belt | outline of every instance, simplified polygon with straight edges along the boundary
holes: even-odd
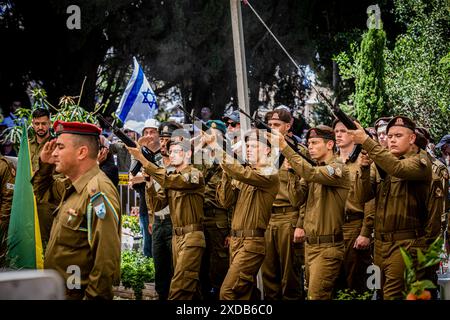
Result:
[[[182,227],[177,227],[173,228],[173,235],[175,235],[180,236],[191,232],[198,231],[203,231],[203,229],[202,225],[196,224],[193,224]]]
[[[230,234],[231,234],[232,237],[238,237],[242,238],[245,237],[264,237],[265,231],[264,229],[255,229],[253,230],[231,230]]]
[[[354,213],[346,214],[344,218],[345,222],[349,222],[357,220],[362,220],[364,217],[364,213],[362,212],[358,212],[360,213]]]
[[[272,207],[272,213],[286,213],[299,211],[297,210],[299,209],[291,206],[286,206],[284,207]]]
[[[227,214],[228,211],[226,209],[216,208],[204,208],[204,215],[209,217],[214,216],[217,214]]]
[[[169,215],[170,217],[170,213],[166,213],[168,214],[156,215],[156,214],[154,215],[156,219],[157,218],[161,220],[165,220]]]
[[[345,239],[343,239],[343,234],[338,234],[334,235],[330,235],[314,236],[307,236],[306,239],[307,243],[310,244],[324,244],[341,242]]]
[[[385,242],[390,242],[403,240],[412,239],[416,239],[421,237],[425,235],[425,232],[422,230],[399,230],[399,231],[383,233],[377,232],[375,232],[375,239],[378,240]]]

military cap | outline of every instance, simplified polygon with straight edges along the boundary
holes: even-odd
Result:
[[[378,119],[375,122],[374,126],[377,133],[379,128],[387,127],[387,126],[389,122],[392,118],[393,117],[382,117]]]
[[[393,117],[389,122],[386,128],[386,133],[388,133],[390,128],[394,126],[398,126],[407,128],[415,132],[416,126],[414,122],[410,119],[408,117],[402,116],[395,116],[397,117]]]
[[[444,136],[436,146],[437,149],[441,148],[446,144],[450,144],[450,134],[448,134]]]
[[[306,135],[306,140],[308,140],[311,138],[321,138],[329,140],[335,140],[335,137],[333,129],[331,127],[323,125],[319,125],[319,126],[309,129]]]
[[[220,131],[224,134],[226,134],[226,126],[224,122],[219,120],[210,120],[206,122],[206,126],[209,128],[214,128]]]
[[[173,121],[168,121],[170,122],[164,122],[160,124],[158,130],[160,138],[161,137],[171,137],[173,132],[180,129],[183,129],[182,125],[178,123]]]
[[[267,112],[265,116],[265,120],[266,124],[269,120],[278,120],[282,121],[286,123],[290,123],[292,119],[292,115],[291,115],[290,111],[287,110],[283,108],[278,108],[280,109],[277,109]]]
[[[88,123],[74,122],[67,122],[58,120],[54,123],[53,128],[56,134],[59,135],[63,133],[66,133],[82,135],[90,135],[98,137],[101,133],[101,128],[93,124]]]
[[[417,131],[421,133],[425,138],[426,139],[430,142],[434,143],[434,139],[431,137],[429,132],[426,128],[422,127],[417,127],[416,130]]]
[[[416,137],[415,143],[420,149],[425,150],[428,142],[424,134],[422,134],[417,127],[415,131]]]
[[[222,118],[224,122],[228,122],[228,120],[231,120],[236,123],[240,123],[240,115],[239,110],[236,110],[231,113],[231,114],[223,116]]]

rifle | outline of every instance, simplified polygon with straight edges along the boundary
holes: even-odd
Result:
[[[317,90],[316,91],[325,101],[333,115],[349,130],[357,130],[357,127],[350,117],[340,108],[335,104],[333,104],[321,91]],[[348,161],[354,163],[357,159],[362,150],[362,144],[355,144],[354,148],[349,155]],[[364,131],[370,135],[370,133],[366,130]]]
[[[253,119],[250,115],[240,108],[239,107],[239,111],[243,114],[248,118],[249,118],[256,128],[263,129],[267,130],[270,134],[273,130],[265,123],[261,120],[254,118]],[[290,147],[307,162],[312,166],[316,166],[316,162],[303,154],[302,154],[298,148],[297,144],[289,140],[285,137],[285,140]],[[279,161],[280,167],[282,164],[284,159],[284,155],[281,154],[280,157]]]
[[[112,128],[113,132],[125,145],[129,147],[136,148],[137,144],[122,131],[122,130],[108,122],[104,117],[99,114],[98,113],[97,117]],[[145,158],[156,165],[159,166],[157,162],[156,155],[158,154],[153,153],[151,150],[144,146],[142,146],[141,151]],[[142,162],[136,161],[136,163],[130,171],[134,177],[140,170],[142,166]]]
[[[201,129],[204,132],[208,132],[209,128],[202,120],[197,117],[190,114],[183,106],[179,105],[178,106],[182,111],[182,112],[186,114],[194,126],[196,122],[200,122],[201,126],[200,130]],[[244,160],[235,153],[236,152],[231,151],[232,155],[231,156],[245,166],[249,165],[247,161]],[[227,151],[227,148],[222,145],[222,150],[226,152],[227,154],[231,154]]]

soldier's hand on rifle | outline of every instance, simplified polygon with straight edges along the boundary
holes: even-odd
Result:
[[[296,243],[304,242],[305,240],[305,233],[304,229],[297,227],[296,227],[294,231],[294,235],[293,242]]]
[[[53,155],[53,153],[57,146],[56,143],[56,139],[53,139],[53,140],[46,142],[41,152],[40,157],[40,158],[43,163],[54,164],[55,162],[55,158]]]
[[[355,249],[362,249],[360,250],[368,249],[370,245],[370,239],[364,236],[359,235],[355,241],[354,246]]]
[[[147,136],[143,136],[138,139],[138,143],[140,146],[144,146],[148,147],[149,143],[151,142],[151,138]]]
[[[364,129],[359,123],[355,122],[354,122],[357,127],[357,130],[348,130],[347,133],[353,138],[353,142],[356,144],[363,144],[369,136],[367,134]]]
[[[358,158],[358,162],[361,167],[369,167],[373,161],[368,155],[367,151],[363,150],[362,150],[359,157]]]
[[[279,149],[282,150],[287,146],[287,143],[284,137],[281,133],[276,130],[272,130],[272,131],[270,134],[269,132],[265,132],[265,136],[267,140],[271,143],[272,146],[277,146],[278,144]]]
[[[139,143],[136,148],[126,146],[126,147],[128,151],[137,161],[141,162],[143,166],[145,166],[150,162],[143,156]]]

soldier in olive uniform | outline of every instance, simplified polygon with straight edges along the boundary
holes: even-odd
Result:
[[[302,184],[299,193],[306,205],[304,209],[304,218],[301,226],[306,235],[306,245],[305,252],[308,294],[308,299],[313,300],[319,299],[323,300],[332,298],[333,290],[340,270],[344,255],[344,240],[342,227],[344,222],[345,205],[350,183],[349,170],[333,153],[335,142],[332,128],[325,126],[320,126],[310,129],[306,134],[310,156],[318,162],[318,166],[312,166],[288,146],[282,135],[274,131],[270,136],[276,139],[282,152],[295,172],[302,177]]]
[[[201,155],[196,151],[195,156],[200,155],[203,165],[200,166],[205,179],[204,210],[204,218],[203,223],[205,235],[206,246],[202,262],[201,280],[203,291],[203,295],[206,300],[218,300],[221,286],[228,270],[229,260],[229,248],[231,215],[232,211],[222,206],[216,199],[216,189],[221,180],[223,171],[219,164],[214,157],[214,151],[204,147],[202,142],[196,147],[201,148]],[[226,133],[226,126],[221,120],[209,120],[205,125],[214,131],[217,136],[223,137]],[[201,159],[194,158],[195,164]]]
[[[266,300],[297,300],[302,298],[303,294],[303,286],[302,271],[301,267],[304,254],[304,248],[303,244],[300,240],[301,229],[296,227],[299,219],[299,211],[297,193],[288,191],[294,190],[287,185],[295,180],[300,179],[295,173],[289,170],[288,161],[284,160],[280,165],[279,172],[280,187],[272,207],[272,212],[268,227],[265,234],[266,248],[266,255],[262,267],[262,273],[264,288],[264,295]],[[289,111],[282,109],[279,109],[266,113],[266,121],[272,130],[276,130],[286,137],[291,126],[292,117]],[[299,149],[306,154],[307,150],[302,145],[297,144]]]
[[[201,261],[205,246],[205,239],[202,226],[203,212],[204,179],[200,171],[189,164],[192,152],[190,140],[184,138],[179,140],[170,140],[169,145],[169,155],[172,165],[176,171],[168,174],[165,168],[160,168],[146,159],[138,148],[127,148],[132,155],[143,164],[146,173],[151,175],[153,179],[161,185],[161,189],[157,192],[152,188],[148,188],[149,200],[154,211],[158,211],[169,205],[173,226],[172,250],[173,258],[174,274],[170,285],[169,300],[189,300],[201,298],[200,277],[200,271]]]
[[[4,266],[5,262],[7,247],[7,238],[13,195],[14,190],[15,170],[12,163],[4,157],[0,155],[0,223],[0,268]]]
[[[51,124],[49,111],[47,109],[39,108],[33,111],[32,116],[32,126],[34,134],[29,141],[31,163],[33,172],[36,172],[39,168],[39,157],[42,149],[46,142],[52,139],[50,131]],[[48,242],[53,221],[53,212],[56,208],[57,204],[50,196],[49,191],[41,197],[36,197],[41,237],[44,246]]]
[[[278,191],[279,185],[278,175],[270,162],[270,146],[259,130],[253,130],[245,135],[245,141],[249,166],[245,167],[223,152],[214,138],[208,141],[209,145],[214,148],[217,157],[222,161],[223,175],[217,190],[217,197],[222,206],[228,208],[234,205],[234,210],[231,223],[230,262],[229,268],[220,290],[220,300],[250,300],[256,292],[256,277],[265,257],[265,243],[264,234],[269,222],[272,205]]]
[[[390,120],[387,129],[389,151],[370,138],[358,124],[358,130],[348,130],[349,134],[353,135],[353,141],[363,147],[378,167],[380,180],[366,179],[369,175],[369,169],[362,169],[362,184],[358,188],[364,202],[374,196],[376,200],[375,223],[375,242],[374,263],[381,268],[381,285],[384,299],[397,299],[402,298],[405,289],[404,276],[405,265],[399,248],[403,247],[414,256],[417,248],[426,248],[425,229],[425,224],[427,217],[427,210],[426,203],[432,178],[431,163],[425,151],[416,152],[413,147],[416,139],[414,122],[407,117],[397,116]],[[422,276],[418,274],[418,280]]]
[[[351,163],[348,159],[350,154],[354,149],[354,144],[351,136],[348,135],[347,129],[341,121],[335,120],[333,124],[336,140],[336,144],[339,148],[339,156],[349,169],[351,185],[347,199],[345,213],[343,229],[345,250],[343,263],[339,283],[343,288],[347,288],[362,293],[368,290],[367,285],[367,269],[372,263],[372,257],[371,242],[373,229],[374,211],[374,199],[368,203],[360,202],[355,195],[354,185],[357,180],[360,179],[361,171],[359,161],[362,155],[359,156],[357,161]]]
[[[97,162],[97,157],[99,150],[99,136],[102,130],[94,125],[85,123],[56,121],[54,127],[58,139],[47,142],[41,152],[39,167],[33,178],[35,193],[40,196],[49,190],[52,196],[59,201],[48,244],[45,254],[44,265],[45,269],[54,269],[64,278],[66,285],[66,298],[71,299],[113,299],[112,285],[114,281],[118,281],[120,277],[120,209],[119,196],[116,188],[109,179],[100,169]],[[53,179],[53,170],[66,176],[64,179]],[[72,279],[80,272],[80,288]]]

